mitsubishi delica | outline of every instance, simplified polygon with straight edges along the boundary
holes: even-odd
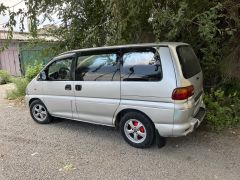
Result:
[[[30,113],[34,121],[43,124],[50,123],[53,117],[56,117],[96,124],[110,126],[119,128],[122,135],[126,142],[135,147],[140,148],[148,147],[153,144],[154,140],[157,136],[160,142],[164,142],[164,137],[173,137],[184,136],[190,133],[199,126],[203,119],[205,114],[205,106],[203,100],[203,75],[199,61],[192,48],[189,44],[176,42],[165,42],[167,43],[145,44],[127,45],[82,49],[69,51],[61,54],[53,58],[33,80],[29,84],[26,90],[26,102],[30,109]]]

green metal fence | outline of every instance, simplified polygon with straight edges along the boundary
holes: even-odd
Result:
[[[20,61],[22,73],[24,75],[28,66],[30,65],[32,66],[41,63],[45,65],[46,64],[52,59],[53,55],[49,50],[51,46],[51,44],[39,44],[35,45],[27,43],[22,43],[19,45]]]

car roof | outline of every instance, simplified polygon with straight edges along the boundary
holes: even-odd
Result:
[[[175,46],[184,45],[188,45],[187,43],[179,42],[163,42],[159,43],[149,43],[133,44],[122,45],[112,46],[108,46],[96,47],[90,48],[78,49],[69,51],[59,54],[59,56],[70,54],[77,53],[85,52],[107,50],[121,49],[134,48],[140,48],[149,47],[166,46]]]

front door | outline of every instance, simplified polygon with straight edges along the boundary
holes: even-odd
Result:
[[[46,80],[42,81],[43,93],[43,100],[47,108],[51,115],[59,117],[70,118],[72,118],[72,105],[76,104],[75,103],[75,100],[73,86],[72,73],[72,67],[73,57],[66,57],[68,58],[59,59],[50,64],[46,69],[45,67]]]
[[[119,105],[120,101],[120,76],[118,60],[118,56],[116,52],[111,52],[96,52],[82,53],[77,57],[74,86],[76,101],[76,107],[77,115],[79,120],[99,124],[112,125],[113,116]]]

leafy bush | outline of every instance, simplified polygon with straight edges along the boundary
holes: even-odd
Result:
[[[15,89],[12,90],[7,93],[7,99],[11,100],[23,97],[25,95],[25,91],[27,86],[29,82],[26,78],[13,78],[12,81],[15,85]]]
[[[43,67],[43,64],[39,64],[35,63],[35,65],[29,66],[28,65],[26,73],[25,78],[13,78],[12,81],[15,85],[15,89],[7,93],[7,98],[11,100],[23,97],[25,94],[26,88],[29,82],[40,72]]]
[[[221,130],[228,127],[231,127],[239,125],[240,121],[240,95],[238,91],[227,93],[221,89],[216,89],[218,90],[213,90],[208,94],[205,95],[205,102],[207,107],[207,111],[206,118],[208,123],[213,126],[213,128],[217,130]]]
[[[2,82],[1,81],[0,84],[5,84],[11,82],[11,78],[10,74],[6,71],[4,70],[0,70],[0,80],[1,78],[0,82],[1,80]]]
[[[29,65],[27,68],[25,76],[28,81],[30,81],[37,76],[37,75],[41,70],[43,68],[43,64],[41,63],[36,63],[33,65]]]

